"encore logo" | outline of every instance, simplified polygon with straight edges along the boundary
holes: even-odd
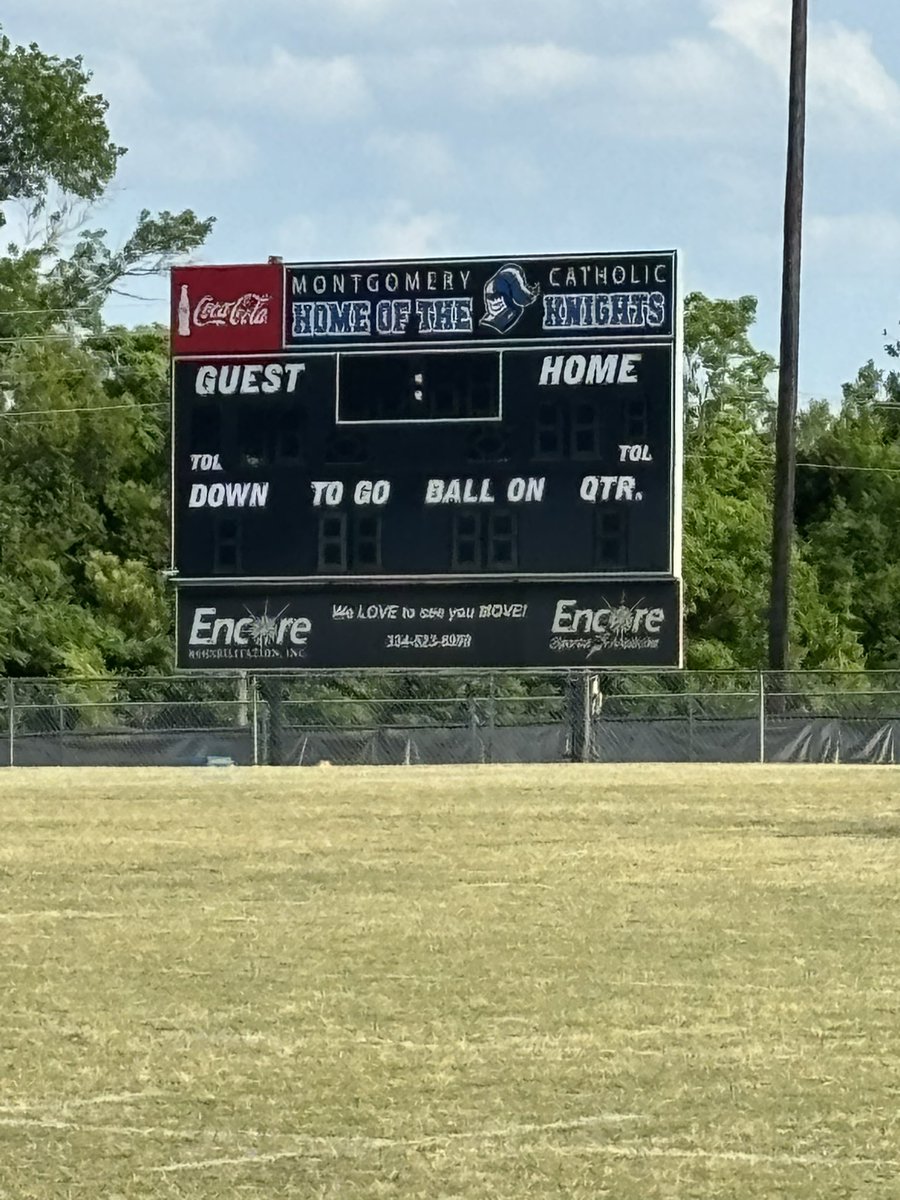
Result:
[[[179,355],[207,354],[211,352],[235,353],[278,350],[283,345],[283,266],[274,264],[174,268],[172,272],[171,328],[173,353]]]

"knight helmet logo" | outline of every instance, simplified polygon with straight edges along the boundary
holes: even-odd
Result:
[[[484,289],[485,314],[478,323],[504,335],[516,325],[526,308],[536,301],[539,293],[539,286],[529,284],[521,265],[509,263],[501,267],[486,283]]]

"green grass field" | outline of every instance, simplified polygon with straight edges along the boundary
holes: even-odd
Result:
[[[0,776],[0,1198],[82,1200],[316,1197],[631,1200],[686,1198],[896,1198],[900,1182],[900,773],[882,768],[539,767],[535,768],[4,771]]]

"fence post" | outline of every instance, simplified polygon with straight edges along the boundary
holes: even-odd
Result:
[[[582,718],[583,722],[582,743],[582,762],[588,762],[592,761],[592,737],[593,733],[592,716],[592,673],[585,669],[582,680]]]
[[[248,722],[248,675],[246,671],[240,671],[237,677],[236,690],[237,709],[236,710],[236,722],[237,726],[242,728],[247,726]]]
[[[489,678],[489,695],[486,716],[486,744],[485,761],[491,764],[494,760],[494,745],[496,721],[496,678],[492,672]]]
[[[759,726],[759,762],[764,764],[766,760],[766,707],[765,674],[761,669],[758,673]]]
[[[571,743],[571,759],[575,762],[591,762],[592,727],[591,706],[591,674],[589,670],[581,670],[573,673],[568,682],[570,735]]]
[[[7,679],[6,690],[8,721],[8,764],[11,768],[14,764],[15,728],[15,691],[13,679]]]
[[[258,692],[258,677],[252,675],[248,680],[250,691],[252,730],[252,762],[254,766],[259,766],[259,715]]]
[[[268,715],[268,751],[267,760],[270,765],[283,765],[286,750],[283,723],[283,679],[277,676],[266,676],[262,679]]]

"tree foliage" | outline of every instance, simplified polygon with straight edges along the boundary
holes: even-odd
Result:
[[[84,68],[81,57],[62,59],[44,53],[34,43],[26,47],[13,45],[5,34],[0,33],[0,204],[11,199],[27,200],[40,207],[45,203],[52,186],[85,200],[97,200],[113,177],[123,149],[111,142],[105,118],[108,106],[103,96],[87,91],[91,76]],[[5,222],[0,212],[0,226]]]
[[[109,246],[105,230],[91,228],[80,206],[101,197],[124,151],[109,139],[104,98],[89,91],[90,76],[79,59],[61,59],[0,39],[0,203],[18,201],[28,217],[25,245],[11,244],[0,258],[0,656],[6,673],[94,675],[171,667],[171,600],[160,574],[167,561],[167,450],[169,417],[166,337],[163,328],[106,328],[101,314],[105,301],[131,279],[160,272],[202,243],[213,224],[189,211],[139,214],[133,233],[119,247]]]
[[[133,231],[120,247],[109,246],[104,228],[90,228],[90,203],[101,198],[126,150],[112,143],[106,123],[107,101],[89,90],[91,76],[79,58],[63,59],[43,53],[37,46],[14,46],[0,33],[0,206],[17,204],[23,213],[24,233],[18,242],[10,242],[0,260],[0,347],[13,339],[68,331],[75,333],[102,329],[101,311],[108,298],[143,276],[161,273],[176,259],[199,247],[211,231],[212,219],[199,219],[190,209],[180,213],[140,211]],[[7,222],[0,207],[0,228]]]
[[[0,417],[0,592],[7,604],[0,605],[0,641],[8,670],[29,674],[90,674],[166,667],[169,662],[170,612],[160,572],[165,562],[165,454],[167,415],[164,378],[158,368],[166,361],[162,332],[158,330],[111,330],[106,344],[88,348],[66,340],[26,342],[6,362],[7,381],[16,403]]]
[[[815,564],[825,592],[846,606],[869,668],[900,668],[900,525],[900,391],[895,377],[878,370],[871,361],[861,369],[855,381],[844,386],[840,411],[819,403],[800,417],[799,440],[801,464],[798,468],[797,521],[810,560]]]
[[[758,668],[766,659],[774,460],[772,399],[766,382],[776,366],[772,357],[753,348],[750,333],[757,309],[753,297],[715,301],[696,293],[687,297],[685,317],[685,394],[684,567],[686,596],[688,665],[698,668]],[[797,666],[853,668],[863,660],[846,593],[823,588],[817,559],[801,537],[794,546],[792,643]]]

